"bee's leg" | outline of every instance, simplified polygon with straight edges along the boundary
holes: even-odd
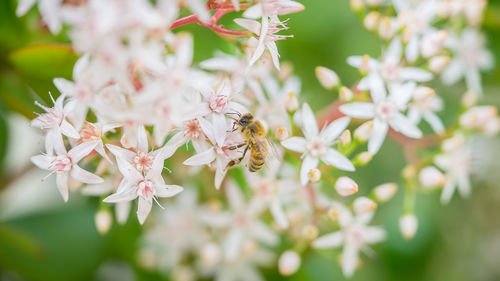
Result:
[[[233,147],[240,147],[241,147],[245,145],[247,145],[246,146],[243,153],[241,157],[235,160],[234,159],[232,160],[228,163],[226,168],[231,167],[238,164],[243,160],[250,145],[249,143],[243,143]],[[231,148],[232,147],[228,148],[231,149]],[[237,148],[233,148],[235,149]]]
[[[228,147],[229,150],[235,150],[244,146],[248,144],[246,143],[247,142],[236,145]]]

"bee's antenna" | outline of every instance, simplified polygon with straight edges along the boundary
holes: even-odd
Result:
[[[228,112],[225,114],[233,114],[239,116],[237,117],[241,117],[241,113],[237,112]]]

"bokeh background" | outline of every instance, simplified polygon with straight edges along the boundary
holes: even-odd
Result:
[[[53,36],[43,27],[35,8],[22,18],[15,17],[16,0],[1,0],[0,5],[0,281],[33,280],[169,280],[157,273],[142,269],[137,262],[138,239],[143,231],[133,216],[126,225],[113,227],[104,237],[96,232],[93,215],[98,207],[98,200],[73,194],[71,202],[64,204],[56,190],[53,177],[41,182],[46,173],[33,168],[28,157],[41,151],[40,135],[29,127],[29,120],[37,109],[34,105],[35,100],[49,101],[48,91],[58,94],[51,82],[54,77],[70,78],[75,55],[64,46],[53,48],[42,44],[69,43],[66,35]],[[439,204],[439,191],[418,195],[416,211],[420,224],[415,238],[410,241],[404,240],[399,232],[397,222],[402,209],[403,189],[388,203],[380,207],[374,223],[384,225],[388,231],[388,239],[375,247],[375,254],[370,257],[364,256],[362,267],[351,280],[492,280],[500,280],[500,177],[499,172],[500,146],[497,139],[485,141],[490,158],[481,175],[475,178],[473,192],[469,200],[455,196],[447,207]],[[346,64],[346,58],[351,55],[369,54],[378,57],[382,43],[375,35],[364,30],[358,18],[350,11],[348,0],[302,0],[307,10],[290,16],[289,27],[294,37],[278,43],[282,61],[292,61],[296,73],[304,81],[301,98],[319,110],[336,98],[336,94],[322,89],[314,76],[314,66],[321,65],[337,70],[346,86],[354,83],[358,77],[357,72]],[[356,177],[363,194],[375,185],[387,182],[400,182],[400,170],[406,165],[400,146],[388,140],[381,151],[369,165],[358,170]],[[337,262],[338,252],[330,251],[314,252],[306,252],[300,271],[288,278],[280,277],[275,268],[264,270],[267,280],[344,280]],[[195,58],[197,62],[210,57],[217,48],[230,53],[234,47],[203,27],[193,25],[183,28],[195,34]],[[489,47],[500,62],[500,1],[490,1],[483,27],[488,37]],[[459,110],[459,99],[465,88],[464,84],[445,88],[437,81],[434,85],[446,101],[446,110],[440,114],[448,125]],[[496,68],[484,74],[485,103],[500,106],[500,66],[496,63]],[[229,18],[224,20],[229,27],[232,23]]]

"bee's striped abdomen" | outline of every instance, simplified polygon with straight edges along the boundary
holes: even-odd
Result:
[[[251,152],[249,160],[248,167],[250,172],[255,172],[262,168],[265,162],[265,158],[266,150],[264,146],[263,145],[253,144],[251,148]]]

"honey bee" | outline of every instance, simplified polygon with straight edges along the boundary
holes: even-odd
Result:
[[[247,165],[250,172],[255,172],[259,170],[264,166],[266,157],[268,156],[269,150],[273,148],[271,143],[266,135],[266,130],[260,121],[255,119],[250,113],[245,114],[235,113],[229,113],[238,115],[238,119],[234,119],[233,128],[232,132],[238,130],[244,140],[243,143],[229,147],[230,150],[235,150],[244,147],[243,153],[241,157],[235,160],[231,160],[228,164],[226,168],[234,166],[240,163],[244,158],[248,150],[250,150],[250,157]]]

